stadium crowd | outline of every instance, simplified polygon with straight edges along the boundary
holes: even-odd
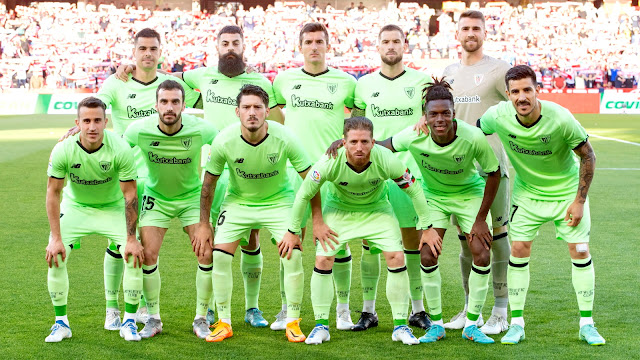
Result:
[[[121,62],[130,60],[133,34],[144,27],[156,28],[164,36],[162,67],[164,71],[183,71],[207,65],[209,59],[217,59],[215,52],[215,32],[224,25],[237,24],[243,27],[248,46],[244,54],[248,62],[272,79],[279,70],[301,65],[302,57],[297,46],[297,34],[302,25],[310,20],[324,22],[330,31],[332,48],[329,65],[341,68],[357,77],[376,68],[378,63],[374,42],[382,24],[394,23],[406,30],[410,53],[405,55],[410,67],[425,68],[430,59],[458,59],[461,45],[455,40],[458,11],[442,11],[405,3],[398,6],[394,3],[380,9],[351,5],[345,10],[300,3],[300,6],[270,6],[266,8],[221,7],[214,13],[199,10],[198,5],[191,11],[162,9],[118,8],[114,5],[94,5],[90,3],[80,8],[68,3],[43,3],[30,7],[17,7],[15,11],[0,10],[0,88],[21,87],[36,90],[62,88],[96,88]],[[572,3],[553,6],[545,3],[527,7],[495,6],[481,9],[487,17],[487,37],[486,52],[513,65],[528,64],[536,70],[538,81],[544,88],[629,88],[637,86],[640,71],[640,12],[630,8],[596,8],[588,2],[583,5]]]

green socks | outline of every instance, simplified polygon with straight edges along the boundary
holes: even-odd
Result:
[[[413,301],[422,301],[423,297],[423,293],[421,277],[420,270],[421,261],[420,250],[412,250],[404,249],[405,261],[409,278],[410,290],[410,299]]]
[[[523,312],[530,280],[529,265],[530,257],[522,258],[518,258],[510,256],[507,278],[509,293],[509,300],[512,318],[523,317]]]
[[[572,259],[572,281],[576,295],[581,317],[591,317],[593,308],[595,283],[595,273],[591,257],[590,255],[587,259]]]
[[[409,296],[409,279],[406,266],[398,268],[388,268],[388,273],[386,287],[386,293],[388,301],[391,307],[393,320],[394,320],[394,326],[406,325],[407,323]]]
[[[118,297],[125,267],[123,259],[115,244],[111,243],[105,252],[104,261],[104,281],[106,304],[106,308],[119,308]]]
[[[213,264],[198,264],[198,268],[196,274],[196,297],[197,301],[196,306],[196,315],[201,316],[206,316],[207,311],[209,304],[211,298],[213,293],[212,274]]]
[[[286,258],[281,260],[284,270],[284,287],[286,295],[287,311],[287,318],[299,318],[304,288],[304,276],[302,262],[302,252],[298,249],[294,249],[291,254],[291,259],[287,260]]]
[[[279,260],[279,275],[280,292],[282,308],[284,309],[285,308],[287,304],[287,300],[285,291],[284,280],[284,271],[283,260],[281,257]]]
[[[472,270],[469,277],[469,301],[467,314],[467,318],[473,321],[477,320],[482,311],[483,306],[485,302],[489,286],[489,278],[491,269],[491,265],[483,267],[472,264]]]
[[[430,316],[432,320],[441,320],[442,316],[441,293],[441,275],[437,264],[433,266],[426,267],[422,265],[421,266],[422,273],[421,273],[423,288],[429,311]]]
[[[143,286],[143,272],[141,267],[134,267],[135,258],[131,256],[129,258],[129,262],[125,264],[124,269],[123,285],[125,306],[125,312],[135,314],[138,307],[138,304],[142,294]],[[124,264],[123,260],[120,261]]]
[[[376,299],[377,289],[380,273],[380,254],[372,254],[368,246],[363,245],[362,255],[360,267],[361,269],[361,277],[363,296],[363,300],[367,301]]]
[[[350,249],[348,248],[345,250],[339,251],[336,255],[333,267],[333,280],[334,280],[338,304],[349,304],[350,290],[351,286],[352,260]]]
[[[65,247],[66,253],[66,257],[64,263],[62,260],[62,256],[58,254],[58,259],[59,267],[56,267],[54,262],[51,268],[48,268],[48,274],[47,279],[48,289],[52,303],[56,312],[56,316],[66,315],[66,309],[69,287],[67,264],[71,250]],[[59,312],[62,312],[62,307],[64,307],[64,314],[58,315]]]
[[[468,297],[469,291],[469,282],[468,284],[472,263],[472,254],[467,242],[466,238],[464,234],[458,234],[458,238],[460,241],[461,247],[461,251],[459,256],[459,260],[461,272],[462,285],[465,293],[465,297]],[[467,305],[465,302],[465,306]]]
[[[505,233],[495,235],[491,246],[492,258],[492,272],[493,294],[496,300],[496,306],[501,305],[500,307],[506,308],[508,300],[507,274],[508,268],[508,262],[510,257],[511,249],[509,241],[508,232],[503,232]]]
[[[213,292],[215,298],[215,302],[217,306],[218,316],[219,319],[231,319],[231,301],[233,285],[232,266],[233,254],[217,249],[213,249],[213,268],[212,272]]]
[[[261,278],[263,266],[263,256],[259,247],[257,250],[241,250],[241,270],[243,278],[245,291],[245,309],[258,308],[259,294],[260,292]]]
[[[159,314],[160,309],[159,302],[160,293],[161,285],[161,281],[160,274],[158,268],[158,264],[152,265],[142,265],[143,279],[143,293],[146,299],[148,311],[149,315],[154,315]]]
[[[319,324],[328,325],[330,310],[333,299],[333,281],[332,270],[322,270],[315,268],[314,269],[311,279],[311,296],[315,320]],[[325,324],[321,321],[325,321],[328,323]]]

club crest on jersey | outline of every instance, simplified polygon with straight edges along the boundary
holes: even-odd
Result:
[[[338,84],[336,83],[328,83],[327,86],[328,91],[332,94],[335,94],[337,90],[338,86]]]
[[[378,179],[373,179],[369,180],[369,183],[373,186],[377,186],[380,182],[382,180]]]
[[[101,169],[106,172],[107,171],[109,171],[111,167],[111,163],[107,161],[100,161],[99,164]]]
[[[189,138],[185,138],[181,139],[182,146],[186,149],[189,150],[192,144],[192,139],[190,136]]]
[[[321,178],[321,174],[317,170],[313,170],[311,174],[311,178],[314,182],[319,183],[320,183]]]
[[[278,162],[279,156],[279,154],[277,153],[270,153],[272,154],[267,154],[267,159],[270,163],[274,165]]]
[[[480,85],[484,77],[484,74],[475,74],[474,77],[474,79],[476,86]]]
[[[465,155],[453,155],[453,157],[454,161],[458,164],[460,164],[464,161],[465,157]]]
[[[542,143],[547,144],[550,142],[550,135],[544,135],[539,138]]]
[[[414,97],[415,93],[415,88],[413,87],[406,87],[405,86],[404,91],[407,97],[409,97],[411,100]]]

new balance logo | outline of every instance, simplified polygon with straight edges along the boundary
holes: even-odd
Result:
[[[348,184],[348,182],[339,182],[339,185],[343,186],[347,186]]]
[[[509,137],[515,139],[516,139],[516,136],[512,134],[508,134]]]
[[[370,96],[373,97],[378,97],[379,96],[379,92],[375,92]]]
[[[244,158],[237,158],[234,162],[234,163],[238,163],[242,164],[244,162]]]
[[[297,90],[301,89],[301,85],[299,84],[295,85],[294,85],[292,89],[293,90]]]
[[[136,96],[136,94],[129,94],[127,98],[130,99],[134,99]]]
[[[73,168],[77,169],[81,167],[81,164],[77,163],[79,164],[74,164],[70,167]]]
[[[218,82],[218,80],[212,80],[211,79],[210,84],[217,84]]]
[[[150,146],[156,147],[159,146],[160,142],[158,141],[152,141],[150,144]]]

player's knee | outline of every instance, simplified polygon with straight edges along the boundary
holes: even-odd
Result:
[[[490,251],[483,248],[483,249],[475,254],[474,254],[473,258],[473,262],[475,265],[485,267],[489,265],[491,260]]]
[[[334,261],[334,257],[318,256],[317,255],[315,263],[315,267],[321,270],[331,270],[333,266]]]
[[[570,243],[569,245],[570,255],[572,259],[585,259],[589,257],[590,255],[588,243]]]
[[[156,264],[158,259],[158,255],[157,252],[149,250],[146,247],[143,251],[144,255],[144,259],[143,263],[146,265],[151,265]]]
[[[421,265],[425,267],[431,267],[437,265],[438,262],[436,257],[432,254],[430,249],[427,247],[423,247],[423,248],[421,252]]]
[[[200,255],[197,256],[199,265],[200,264],[210,264],[212,261],[212,249],[206,249],[204,252],[204,254]]]
[[[384,254],[388,267],[395,268],[401,267],[405,265],[405,260],[404,253],[402,252],[399,251],[395,252],[389,252]]]
[[[530,257],[532,244],[531,241],[513,241],[511,248],[511,255],[517,258],[523,258]]]

